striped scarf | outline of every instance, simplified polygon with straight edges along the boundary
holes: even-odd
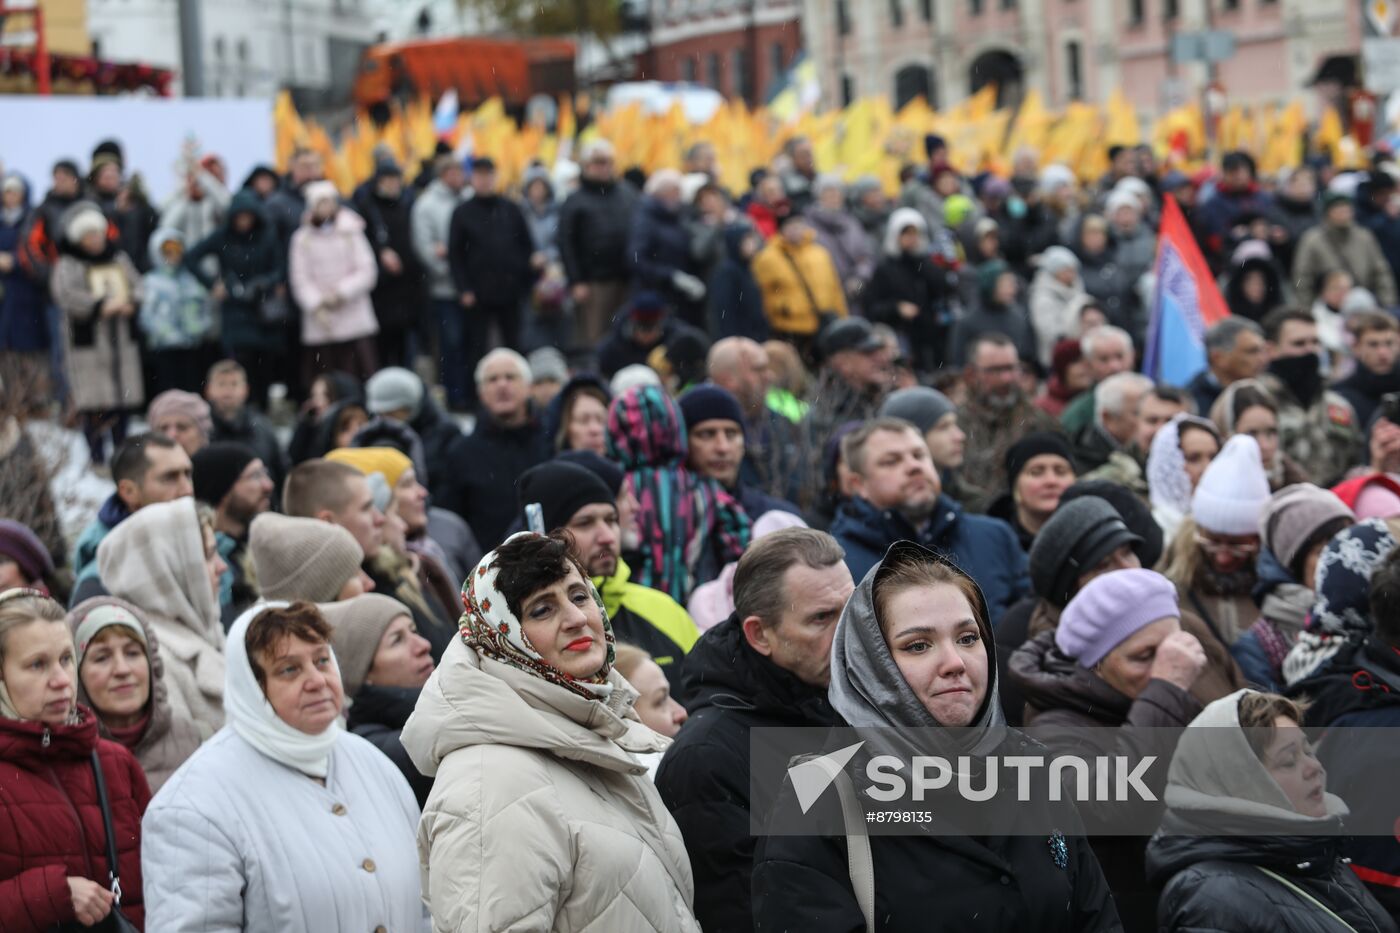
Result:
[[[685,420],[677,405],[659,386],[636,386],[613,401],[608,414],[608,455],[626,470],[626,480],[639,502],[638,522],[641,539],[642,564],[634,570],[634,582],[662,591],[684,605],[692,589],[716,577],[724,565],[739,558],[750,541],[750,520],[739,503],[717,481],[699,476],[685,467],[687,452]]]

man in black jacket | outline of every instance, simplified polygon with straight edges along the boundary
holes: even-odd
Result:
[[[1400,356],[1400,325],[1392,315],[1379,310],[1358,312],[1348,318],[1347,327],[1354,339],[1353,351],[1357,364],[1354,373],[1332,387],[1351,404],[1357,416],[1357,424],[1363,427],[1370,424],[1383,396],[1392,392],[1400,392],[1400,367],[1396,361]]]
[[[425,284],[426,274],[413,247],[411,223],[412,196],[405,191],[402,170],[391,160],[377,164],[372,180],[356,191],[352,206],[366,221],[366,232],[376,255],[378,278],[371,296],[380,330],[377,339],[379,362],[384,366],[412,366],[414,348],[412,336],[419,328],[428,300]]]
[[[492,159],[480,158],[473,161],[470,179],[473,197],[456,208],[451,217],[448,239],[448,263],[466,325],[466,358],[447,362],[473,371],[487,346],[493,324],[499,329],[499,345],[514,348],[520,345],[521,308],[529,292],[537,270],[543,267],[543,255],[536,252],[534,242],[521,207],[497,192],[497,174]]]
[[[515,351],[502,348],[487,354],[476,368],[475,381],[482,403],[473,434],[453,440],[448,456],[451,474],[437,504],[458,514],[466,521],[482,547],[488,550],[500,543],[516,514],[516,481],[525,471],[550,457],[551,445],[528,393],[532,377],[527,361]]]
[[[854,587],[840,547],[828,534],[800,527],[775,532],[754,543],[739,562],[734,579],[735,614],[705,634],[686,657],[683,694],[690,717],[662,761],[656,779],[657,788],[683,834],[694,875],[696,916],[707,933],[753,930],[750,882],[756,838],[750,834],[750,806],[764,810],[771,801],[750,800],[751,727],[829,726],[838,721],[825,696],[830,677],[830,647],[841,612]],[[766,773],[780,773],[786,762],[765,762]]]
[[[629,274],[626,249],[638,195],[631,185],[617,178],[613,147],[604,140],[596,140],[584,147],[581,156],[581,179],[579,189],[566,200],[560,211],[557,244],[577,310],[576,339],[579,346],[591,349],[603,338],[626,297]]]
[[[280,490],[287,471],[286,456],[270,423],[249,405],[250,388],[246,370],[237,361],[223,360],[214,364],[209,371],[205,389],[205,397],[210,406],[213,424],[209,442],[226,441],[240,443],[252,449],[267,469],[276,489]]]

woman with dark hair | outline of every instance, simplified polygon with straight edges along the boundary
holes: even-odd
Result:
[[[420,772],[436,779],[419,827],[419,850],[427,903],[436,929],[608,930],[617,933],[699,930],[692,913],[693,881],[683,840],[637,756],[663,751],[670,742],[643,724],[633,707],[638,695],[614,667],[615,641],[601,598],[570,551],[568,539],[521,532],[484,557],[463,586],[462,637],[452,643],[403,730],[401,740]]]
[[[753,879],[755,927],[758,931],[803,929],[891,931],[942,929],[1077,931],[1122,929],[1101,870],[1086,842],[1074,832],[1080,825],[1072,803],[1050,801],[1046,790],[1017,803],[1003,832],[963,825],[941,811],[935,791],[930,823],[911,823],[908,834],[862,836],[848,826],[847,836],[769,835],[758,842]],[[865,755],[915,728],[925,735],[949,726],[958,730],[937,741],[940,753],[979,758],[1020,754],[1031,742],[1004,724],[997,688],[996,648],[983,595],[973,580],[941,556],[908,541],[895,543],[858,586],[842,614],[832,645],[829,698],[837,714],[867,737]],[[856,893],[849,861],[854,846],[866,846],[873,877],[873,900]],[[1027,829],[1046,820],[1064,827],[1049,837]],[[916,745],[891,750],[907,759]],[[835,795],[826,794],[813,811]]]
[[[288,449],[288,455],[293,465],[324,455],[329,450],[350,445],[348,440],[344,443],[335,443],[341,433],[352,439],[357,429],[369,420],[364,408],[364,390],[359,380],[343,372],[332,371],[318,375],[311,385],[307,400],[302,406]],[[342,412],[347,404],[353,404],[363,418],[353,430],[337,431],[333,425],[328,432],[324,426],[327,415],[333,408]]]
[[[327,622],[314,603],[260,603],[241,614],[228,633],[225,699],[228,723],[177,771],[152,802],[143,826],[146,840],[143,857],[151,930],[317,931],[322,930],[425,929],[414,843],[418,809],[406,781],[392,762],[368,742],[339,728],[345,696]]]
[[[1258,379],[1239,380],[1226,387],[1211,409],[1209,415],[1225,439],[1242,434],[1252,437],[1257,442],[1264,467],[1268,475],[1271,492],[1289,485],[1311,482],[1308,473],[1281,449],[1279,426],[1279,403],[1273,393]]]
[[[1157,911],[1157,929],[1169,933],[1203,930],[1227,930],[1242,933],[1303,933],[1348,930],[1358,933],[1395,933],[1396,924],[1357,877],[1341,852],[1347,804],[1327,791],[1327,775],[1300,726],[1305,708],[1279,695],[1243,690],[1214,702],[1191,721],[1172,756],[1165,793],[1166,816],[1147,849],[1147,870],[1151,884],[1162,889]]]
[[[608,410],[612,397],[607,385],[600,377],[586,373],[574,376],[564,386],[547,407],[543,420],[546,433],[555,452],[574,450],[589,450],[600,455],[606,455],[607,422]]]

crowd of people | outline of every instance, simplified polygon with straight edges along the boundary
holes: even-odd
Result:
[[[1397,930],[1400,840],[1347,834],[1349,819],[1389,826],[1400,814],[1371,749],[1328,739],[1330,728],[1400,726],[1400,167],[1378,156],[1372,171],[1343,173],[1316,162],[1264,179],[1241,151],[1192,176],[1159,166],[1149,148],[1115,147],[1097,183],[1021,151],[1009,177],[962,174],[932,136],[892,198],[875,181],[818,173],[810,141],[797,137],[739,193],[718,185],[714,149],[697,144],[674,171],[621,172],[604,140],[504,192],[490,159],[439,155],[411,181],[382,153],[372,178],[343,199],[310,151],[294,153],[286,176],[260,167],[234,192],[217,157],[185,153],[179,190],[157,209],[113,142],[98,146],[87,173],[63,160],[40,201],[33,180],[4,176],[0,226],[0,926],[25,932],[116,924],[164,930],[1063,930]],[[1027,728],[1054,751],[1079,752],[1089,725],[1104,756],[1148,752],[1166,761],[1157,834],[1117,836],[1106,805],[1035,799],[1021,817],[1064,825],[1053,835],[949,825],[901,836],[763,836],[750,824],[786,791],[749,782],[786,765],[749,735],[757,726],[961,728],[978,755],[1015,753]],[[1207,366],[1182,386],[1138,373],[1153,307],[1157,220],[1168,197],[1183,209],[1232,313],[1205,333]],[[47,430],[74,425],[109,496],[74,523]],[[1219,729],[1239,734],[1221,762]]]

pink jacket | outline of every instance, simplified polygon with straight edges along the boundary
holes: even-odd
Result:
[[[348,208],[340,208],[332,222],[324,227],[315,227],[306,219],[291,239],[289,253],[289,281],[294,299],[302,310],[302,341],[304,345],[315,346],[344,342],[376,334],[379,330],[370,297],[377,280],[376,260],[365,233],[365,222]],[[323,314],[315,313],[323,299],[337,294],[343,301]]]

